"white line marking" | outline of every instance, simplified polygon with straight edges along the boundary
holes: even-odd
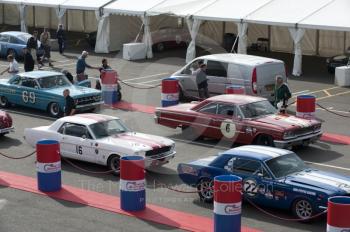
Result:
[[[126,81],[126,83],[135,84],[144,84],[148,83],[161,81],[161,79],[155,79],[157,80],[153,80],[142,82],[130,82]]]
[[[7,204],[7,200],[5,199],[0,199],[0,210]]]
[[[125,81],[129,81],[133,80],[144,79],[157,76],[169,74],[167,71],[166,73],[162,73],[156,74],[145,76],[134,78],[128,79],[123,80]]]
[[[302,91],[297,92],[291,94],[293,95],[298,95],[302,93],[307,93],[310,91],[308,90],[304,90]]]
[[[319,163],[312,162],[308,161],[303,161],[306,163],[319,166],[327,167],[341,170],[350,171],[350,168],[346,168],[332,165],[330,165]]]
[[[349,114],[350,112],[337,110],[332,109],[328,109],[334,112],[340,113]],[[320,110],[324,111],[326,110],[318,107],[317,106],[316,110]],[[334,107],[329,107],[332,108]]]

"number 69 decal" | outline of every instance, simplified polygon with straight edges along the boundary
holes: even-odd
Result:
[[[27,102],[34,104],[36,101],[36,97],[34,92],[23,91],[22,94],[22,99],[24,103],[29,103]]]

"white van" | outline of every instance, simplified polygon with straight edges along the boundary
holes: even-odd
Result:
[[[247,95],[255,95],[267,98],[271,101],[273,100],[272,94],[274,90],[275,79],[276,75],[281,75],[286,81],[286,72],[284,62],[280,60],[263,57],[239,54],[226,53],[224,54],[216,54],[198,57],[176,72],[171,76],[179,79],[180,91],[180,100],[187,98],[199,98],[195,75],[193,73],[198,67],[198,62],[203,61],[207,66],[208,89],[211,96],[217,95],[225,93],[227,87],[234,85],[243,86]]]

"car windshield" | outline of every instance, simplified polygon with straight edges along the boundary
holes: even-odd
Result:
[[[118,134],[129,131],[129,129],[118,119],[111,119],[113,120],[104,121],[100,122],[90,125],[90,128],[94,135],[95,135],[96,139],[102,138]]]
[[[273,107],[271,103],[269,101],[265,100],[261,101],[260,101],[247,104],[239,106],[242,113],[243,113],[245,119],[246,118],[254,118],[272,114],[275,114],[277,111],[277,109]]]
[[[29,41],[27,40],[32,36],[29,34],[21,34],[17,36],[19,39],[25,42]]]
[[[286,155],[285,155],[274,158],[270,160],[266,161],[266,164],[277,179],[278,178],[285,177],[293,173],[300,172],[306,169],[308,169],[308,167],[295,153],[291,153]]]
[[[47,89],[50,88],[57,88],[65,86],[70,86],[71,84],[68,80],[64,75],[59,75],[55,76],[49,76],[41,78],[38,79],[38,82],[41,88]]]

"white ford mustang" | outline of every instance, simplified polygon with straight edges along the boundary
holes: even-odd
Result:
[[[64,117],[57,120],[49,126],[44,126],[33,128],[26,128],[24,134],[24,138],[31,146],[35,147],[38,141],[44,139],[51,139],[59,141],[60,145],[61,155],[64,157],[105,165],[112,170],[114,174],[119,174],[120,157],[131,155],[137,155],[144,156],[146,161],[146,167],[160,166],[169,162],[169,160],[175,157],[175,145],[174,141],[163,137],[134,132],[130,131],[119,118],[100,114],[76,114],[78,115]]]

